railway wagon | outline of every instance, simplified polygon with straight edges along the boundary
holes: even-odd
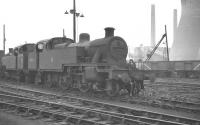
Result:
[[[200,61],[196,60],[191,60],[189,61],[157,61],[139,62],[138,61],[137,66],[140,70],[144,71],[144,75],[145,73],[151,75],[152,75],[156,77],[176,77],[193,78],[200,78]]]

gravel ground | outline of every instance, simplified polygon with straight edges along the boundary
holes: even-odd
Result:
[[[47,123],[42,122],[44,121],[34,120],[27,120],[19,116],[14,115],[3,112],[0,111],[0,125],[47,125]]]
[[[154,100],[154,99],[158,99],[163,98],[173,100],[189,102],[200,103],[200,80],[196,79],[181,79],[167,78],[163,79],[159,78],[161,79],[156,79],[155,83],[145,82],[145,91],[142,93],[141,94],[142,97],[150,98]]]
[[[78,93],[80,94],[72,94],[72,96],[78,95],[76,96],[87,99],[91,99],[95,101],[99,101],[107,103],[115,104],[116,105],[120,105],[136,109],[141,110],[148,110],[154,112],[164,113],[179,116],[191,118],[200,119],[200,116],[198,115],[185,112],[178,111],[172,110],[169,109],[169,110],[153,107],[145,106],[137,104],[132,104],[125,102],[119,102],[119,100],[103,97],[101,98],[97,97],[97,98],[90,95],[89,97],[88,94],[84,94]],[[53,89],[41,88],[41,86],[29,85],[31,84],[27,85],[22,84],[20,85],[22,88],[26,88],[34,90],[34,89],[37,90],[45,92],[49,92],[54,94],[63,95],[68,94],[68,92],[63,92],[59,90],[55,89]],[[157,94],[153,91],[146,91],[148,90],[145,86],[145,91],[144,91],[136,98],[145,99],[147,97],[151,98],[156,96],[153,94]]]

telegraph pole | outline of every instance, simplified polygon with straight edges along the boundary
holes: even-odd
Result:
[[[76,2],[77,1],[73,0],[73,9],[72,9],[69,11],[71,15],[72,13],[73,15],[73,37],[75,44],[76,42],[76,18],[80,17],[84,17],[84,15],[76,12]],[[69,14],[68,11],[67,11],[63,14]]]
[[[73,33],[74,43],[76,43],[76,2],[77,1],[73,0]]]

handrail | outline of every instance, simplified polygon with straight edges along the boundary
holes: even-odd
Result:
[[[193,70],[197,70],[198,67],[200,67],[200,62],[198,65],[193,68]]]
[[[152,70],[149,66],[144,63],[144,67],[145,66],[150,70]]]

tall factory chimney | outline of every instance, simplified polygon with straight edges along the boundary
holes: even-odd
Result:
[[[181,19],[179,23],[173,45],[172,46],[170,54],[170,60],[196,60],[200,59],[200,0],[181,0],[182,12]]]
[[[155,45],[155,36],[156,38],[155,33],[155,6],[153,3],[151,6],[151,46],[154,47]]]
[[[5,44],[6,40],[5,35],[5,23],[3,26],[3,49],[5,55]]]
[[[175,40],[177,29],[177,9],[174,9],[173,12],[173,32],[174,42]]]

